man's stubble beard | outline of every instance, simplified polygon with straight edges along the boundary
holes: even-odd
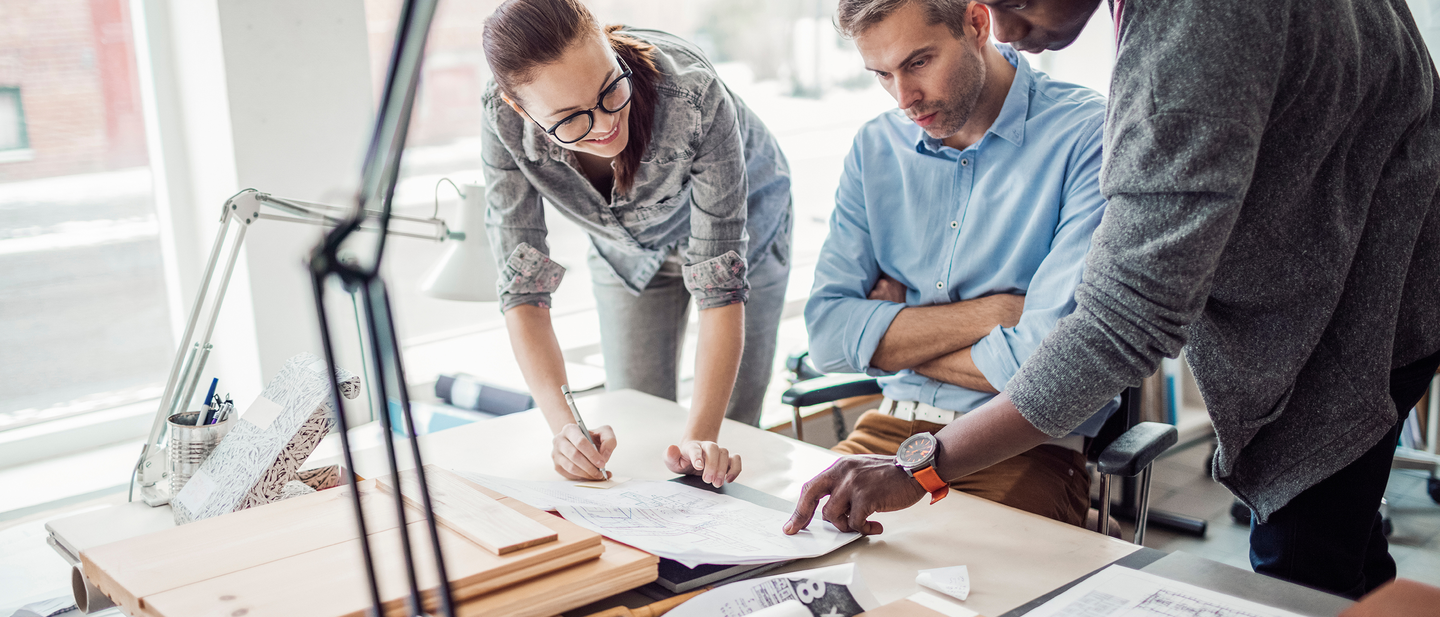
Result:
[[[987,70],[980,54],[964,54],[965,60],[951,77],[951,85],[946,100],[942,101],[938,108],[943,125],[937,125],[926,131],[932,138],[943,140],[959,132],[965,125],[973,113],[984,85]],[[928,109],[915,117],[923,117],[935,111]]]

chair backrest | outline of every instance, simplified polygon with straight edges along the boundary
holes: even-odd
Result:
[[[1127,387],[1121,394],[1120,407],[1109,417],[1095,437],[1086,439],[1086,457],[1089,462],[1096,462],[1101,452],[1120,436],[1140,422],[1140,387]]]

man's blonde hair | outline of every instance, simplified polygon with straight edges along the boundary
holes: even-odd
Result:
[[[837,9],[837,28],[844,37],[852,39],[871,27],[879,23],[901,8],[913,2],[921,4],[930,25],[944,23],[956,38],[964,36],[965,14],[971,0],[840,0]]]

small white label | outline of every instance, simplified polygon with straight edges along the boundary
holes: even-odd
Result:
[[[172,501],[178,503],[193,513],[198,511],[208,500],[215,487],[215,482],[202,471],[197,471],[184,486]]]
[[[268,429],[273,422],[283,411],[283,407],[261,395],[247,410],[240,419],[250,422],[262,430]]]
[[[323,375],[325,372],[325,365],[324,361],[316,357],[312,357],[305,363],[305,368],[315,373]]]
[[[476,409],[481,391],[481,387],[478,383],[467,378],[462,378],[458,377],[452,382],[451,391],[451,404],[457,407],[468,409]]]

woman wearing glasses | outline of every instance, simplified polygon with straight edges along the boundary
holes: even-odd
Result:
[[[495,81],[486,93],[483,143],[488,205],[487,225],[499,267],[501,300],[512,345],[531,391],[555,435],[552,455],[558,472],[571,479],[597,479],[618,442],[609,427],[594,427],[595,448],[574,422],[559,388],[566,383],[564,363],[549,316],[550,295],[558,286],[565,269],[549,259],[542,199],[584,229],[591,238],[589,265],[601,324],[602,347],[609,389],[632,388],[675,401],[677,394],[677,371],[691,297],[699,309],[699,337],[691,411],[684,431],[662,455],[672,472],[696,474],[716,487],[736,479],[742,460],[716,441],[723,416],[756,425],[771,372],[789,266],[791,203],[788,164],[766,127],[721,81],[697,47],[664,32],[600,26],[579,0],[508,0],[486,21],[483,45]]]

